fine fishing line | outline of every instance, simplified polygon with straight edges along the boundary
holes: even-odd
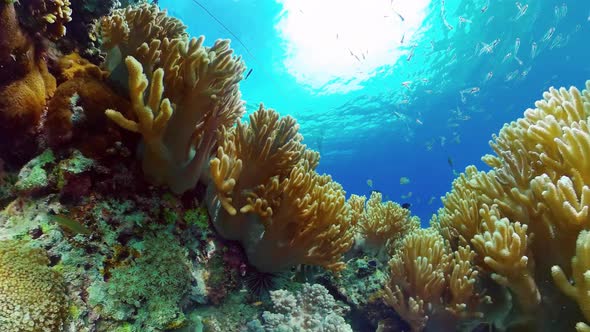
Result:
[[[235,39],[245,50],[256,62],[256,59],[252,53],[240,39],[237,35],[233,33],[230,29],[215,16],[205,7],[200,2],[196,0],[191,0],[200,7],[212,18],[225,29],[228,33],[232,35]]]

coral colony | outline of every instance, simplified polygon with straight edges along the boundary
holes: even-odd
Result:
[[[347,199],[342,185],[315,171],[321,156],[304,145],[296,120],[261,106],[244,122],[239,83],[247,69],[244,62],[233,54],[228,40],[220,40],[207,47],[204,37],[190,38],[183,24],[153,4],[141,3],[114,10],[115,1],[3,0],[0,4],[0,331],[436,331],[541,331],[590,330],[590,219],[590,80],[584,89],[551,89],[521,118],[503,127],[490,143],[495,154],[482,157],[492,170],[483,173],[471,165],[455,179],[429,229],[420,228],[419,220],[397,203],[385,201],[377,190],[368,197],[352,195]]]

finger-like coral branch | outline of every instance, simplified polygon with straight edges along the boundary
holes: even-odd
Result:
[[[108,69],[112,70],[111,79],[117,81],[123,79],[128,87],[138,121],[128,121],[114,111],[107,111],[108,116],[127,130],[141,132],[146,148],[141,155],[143,170],[150,182],[168,185],[175,193],[181,193],[195,186],[215,149],[224,127],[230,128],[244,112],[238,85],[245,68],[243,61],[234,55],[227,40],[219,40],[211,47],[203,46],[204,37],[188,39],[180,21],[169,17],[155,5],[144,4],[117,11],[102,21],[103,33],[108,54],[117,57],[132,54],[136,58],[131,66],[126,59],[127,70],[121,70],[118,65],[107,65]],[[143,100],[143,94],[149,87],[150,91],[147,102]],[[143,41],[151,40],[149,45]]]
[[[554,282],[563,293],[577,302],[586,320],[590,320],[590,232],[586,230],[582,230],[579,235],[576,244],[576,254],[572,259],[571,263],[573,284],[570,283],[564,272],[560,267],[556,265],[552,267],[551,272]],[[582,332],[587,327],[585,326],[576,327],[579,331],[583,327]]]
[[[498,218],[499,213],[496,206],[490,207],[483,205],[481,213],[483,219],[482,232],[473,238],[472,242],[477,252],[484,257],[484,262],[493,272],[491,276],[493,280],[510,289],[515,293],[522,307],[527,310],[532,310],[540,303],[541,297],[529,266],[527,226],[519,223],[512,223],[506,218]]]

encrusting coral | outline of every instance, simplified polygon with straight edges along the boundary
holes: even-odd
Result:
[[[116,13],[103,20],[103,29],[109,54],[135,54],[125,58],[129,91],[137,121],[130,120],[116,110],[106,110],[107,116],[125,129],[142,134],[144,147],[142,154],[142,165],[145,174],[152,183],[168,185],[173,192],[181,193],[194,187],[199,180],[217,142],[218,131],[224,127],[233,125],[244,111],[238,87],[245,68],[241,59],[232,55],[228,40],[219,40],[211,47],[203,47],[204,37],[189,39],[184,34],[184,27],[175,19],[168,18],[154,6],[144,5]],[[142,42],[151,36],[162,39],[153,39],[149,45]],[[116,65],[111,76],[118,77]],[[149,95],[144,95],[149,86]],[[168,36],[177,37],[171,40]]]
[[[319,159],[319,154],[308,149],[301,143],[302,137],[298,132],[298,126],[293,118],[287,116],[279,119],[278,113],[260,106],[259,110],[252,114],[248,125],[241,123],[227,132],[215,158],[210,162],[215,200],[220,202],[211,206],[215,227],[224,238],[240,241],[248,254],[249,262],[260,270],[266,272],[277,272],[298,264],[320,265],[328,269],[338,271],[345,265],[339,259],[352,246],[356,211],[346,203],[344,189],[327,175],[319,175],[314,171]]]
[[[308,331],[315,332],[328,331],[349,332],[353,331],[350,325],[348,325],[342,316],[349,310],[346,306],[339,303],[332,297],[326,288],[319,284],[315,284],[311,285],[306,283],[301,290],[294,294],[286,290],[277,290],[271,292],[271,298],[276,312],[265,311],[262,315],[262,321],[256,320],[249,323],[247,331],[251,332],[278,331]]]
[[[0,242],[0,331],[61,331],[67,316],[67,306],[65,296],[65,289],[62,277],[48,266],[49,260],[44,250],[30,248],[25,242],[8,240]]]

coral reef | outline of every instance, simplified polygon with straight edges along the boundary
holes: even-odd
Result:
[[[21,0],[0,2],[0,213],[0,331],[230,331],[475,330],[490,329],[520,331],[590,330],[588,287],[590,275],[590,80],[585,90],[552,88],[521,118],[503,127],[490,143],[495,154],[482,158],[492,170],[483,172],[471,165],[455,179],[430,227],[422,230],[410,211],[372,191],[370,197],[351,195],[347,201],[345,190],[328,175],[318,174],[319,154],[305,147],[296,120],[261,106],[243,122],[244,105],[238,88],[246,66],[224,39],[205,47],[204,37],[189,38],[184,24],[152,4],[144,3],[112,11],[116,1]],[[139,139],[139,162],[128,155]],[[106,57],[104,62],[95,47],[100,43]],[[92,30],[93,21],[102,15],[99,28]]]
[[[262,321],[256,320],[248,324],[248,331],[256,332],[263,331],[288,331],[292,332],[301,331],[315,331],[352,332],[352,328],[346,322],[342,316],[346,313],[347,308],[336,301],[322,285],[316,284],[303,284],[301,290],[294,294],[286,290],[279,290],[271,292],[271,298],[274,306],[275,312],[265,311],[262,315]]]
[[[244,246],[250,263],[262,272],[278,272],[298,264],[320,265],[336,272],[345,266],[340,257],[352,247],[355,222],[353,210],[346,202],[343,188],[326,175],[319,175],[314,171],[319,159],[318,153],[305,149],[295,120],[289,117],[279,118],[278,112],[261,108],[252,114],[248,125],[238,122],[237,126],[225,133],[225,138],[211,162],[211,172],[214,184],[213,191],[220,203],[211,205],[214,225],[223,238],[239,241]]]
[[[30,248],[26,242],[8,240],[0,242],[0,330],[5,331],[61,331],[67,315],[67,308],[64,290],[63,277],[47,266],[50,262],[44,250]]]
[[[135,321],[134,326],[139,330],[156,329],[161,330],[184,324],[185,317],[179,305],[190,290],[191,276],[187,259],[187,254],[170,234],[162,233],[154,236],[148,236],[142,241],[131,245],[138,253],[138,257],[128,265],[114,268],[110,270],[110,277],[107,282],[97,281],[88,288],[90,305],[99,307],[99,311],[102,315],[120,320],[124,320],[133,317]]]

